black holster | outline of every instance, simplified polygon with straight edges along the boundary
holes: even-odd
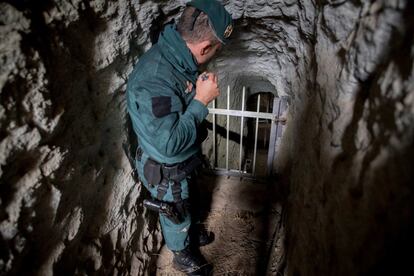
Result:
[[[145,205],[143,206],[150,210],[155,211],[163,215],[168,219],[175,224],[179,224],[183,222],[183,217],[180,213],[176,208],[175,205],[165,202],[160,201],[153,199],[149,200],[144,200],[143,204]]]
[[[148,200],[144,201],[144,206],[149,209],[159,212],[176,224],[180,224],[185,216],[188,208],[188,201],[182,199],[181,195],[182,191],[181,185],[181,181],[191,174],[194,170],[202,164],[201,156],[195,155],[183,162],[171,165],[161,164],[149,158],[144,165],[144,175],[152,188],[157,187],[157,193],[156,198],[159,200]],[[163,201],[169,187],[171,187],[173,199],[173,203],[165,202]]]

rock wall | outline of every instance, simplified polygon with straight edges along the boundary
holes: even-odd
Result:
[[[1,90],[0,117],[0,274],[17,275],[110,274],[141,274],[148,270],[162,242],[156,217],[145,212],[140,204],[145,194],[132,177],[132,168],[122,149],[122,144],[127,142],[124,93],[127,77],[138,57],[150,47],[158,32],[160,24],[177,14],[181,5],[178,1],[165,6],[163,10],[157,3],[147,1],[55,1],[7,1],[0,3],[0,86]]]
[[[308,48],[303,57],[306,71],[300,71],[296,80],[298,87],[291,90],[292,102],[289,125],[284,138],[284,156],[279,163],[288,183],[289,195],[286,208],[286,275],[399,275],[413,273],[408,256],[412,246],[413,208],[414,119],[414,49],[413,45],[414,9],[411,1],[319,1],[312,3],[301,1],[298,25],[314,22],[312,34],[303,40]]]
[[[275,242],[275,251],[269,273],[292,275],[350,275],[397,274],[407,266],[407,250],[413,243],[409,237],[413,219],[413,180],[414,106],[413,42],[414,14],[413,4],[409,1],[224,1],[236,20],[237,28],[232,42],[209,67],[222,77],[222,96],[217,100],[225,102],[225,85],[239,79],[248,80],[248,76],[258,76],[272,83],[277,94],[290,96],[288,124],[282,144],[282,152],[277,161],[278,170],[281,174],[286,194],[285,219],[285,243]]]

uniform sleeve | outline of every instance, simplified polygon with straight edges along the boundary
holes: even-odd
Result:
[[[183,102],[171,87],[165,84],[153,83],[147,83],[144,85],[140,85],[137,99],[139,107],[139,113],[143,119],[143,123],[153,145],[160,153],[168,157],[172,157],[187,149],[195,144],[197,137],[197,129],[208,114],[208,108],[203,104],[197,100],[192,100],[185,110]]]

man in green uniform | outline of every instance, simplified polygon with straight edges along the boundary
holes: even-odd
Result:
[[[195,238],[189,236],[189,230],[194,228],[195,222],[193,206],[189,204],[191,185],[194,171],[200,164],[200,145],[204,138],[200,125],[208,113],[207,104],[219,95],[217,75],[205,72],[199,76],[198,67],[208,62],[227,41],[233,30],[232,17],[217,0],[195,0],[188,3],[177,25],[173,24],[167,25],[161,34],[157,43],[146,53],[141,58],[129,77],[127,92],[127,105],[134,131],[138,138],[139,145],[136,156],[136,167],[141,180],[154,198],[146,203],[159,210],[161,227],[167,247],[175,253],[173,263],[176,268],[190,275],[202,275],[205,264],[203,258],[194,252],[191,245],[204,245],[212,241],[212,236],[202,230]]]

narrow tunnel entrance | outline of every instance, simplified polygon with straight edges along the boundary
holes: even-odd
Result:
[[[266,176],[267,170],[267,160],[270,142],[270,136],[272,123],[271,119],[260,118],[258,121],[257,143],[256,154],[256,168],[255,173],[257,177],[262,177]],[[255,138],[256,120],[252,118],[247,118],[246,127],[247,125],[247,142],[244,149],[245,154],[244,163],[244,171],[250,173],[254,172],[252,166],[255,153]],[[260,103],[258,111],[266,113],[273,113],[273,106],[274,94],[270,92],[260,92],[250,96],[247,100],[246,107],[247,105],[247,111],[257,111],[257,103]]]
[[[197,178],[196,184],[202,196],[199,203],[201,214],[201,220],[206,228],[214,232],[216,238],[214,243],[200,249],[204,256],[214,264],[216,275],[225,275],[242,271],[249,275],[265,275],[268,268],[268,262],[274,238],[281,221],[281,204],[276,194],[277,186],[274,179],[267,177],[273,169],[272,165],[276,155],[276,140],[280,139],[283,126],[280,121],[283,111],[287,106],[286,98],[280,97],[269,89],[263,89],[263,85],[253,85],[248,86],[230,85],[221,93],[221,97],[212,103],[209,107],[210,114],[207,119],[210,125],[208,138],[203,145],[203,153],[207,156],[214,170],[209,170]],[[158,259],[157,271],[160,275],[174,273],[171,267],[171,253],[164,247],[161,251]],[[229,270],[229,268],[237,268],[237,271]]]
[[[208,119],[211,130],[203,146],[203,152],[208,158],[216,174],[229,176],[232,175],[252,177],[256,179],[263,179],[274,174],[274,170],[273,165],[276,157],[278,141],[282,135],[285,123],[284,113],[287,107],[287,97],[277,97],[275,92],[259,90],[255,86],[241,87],[236,85],[233,92],[228,85],[225,96],[209,105],[210,115]]]

